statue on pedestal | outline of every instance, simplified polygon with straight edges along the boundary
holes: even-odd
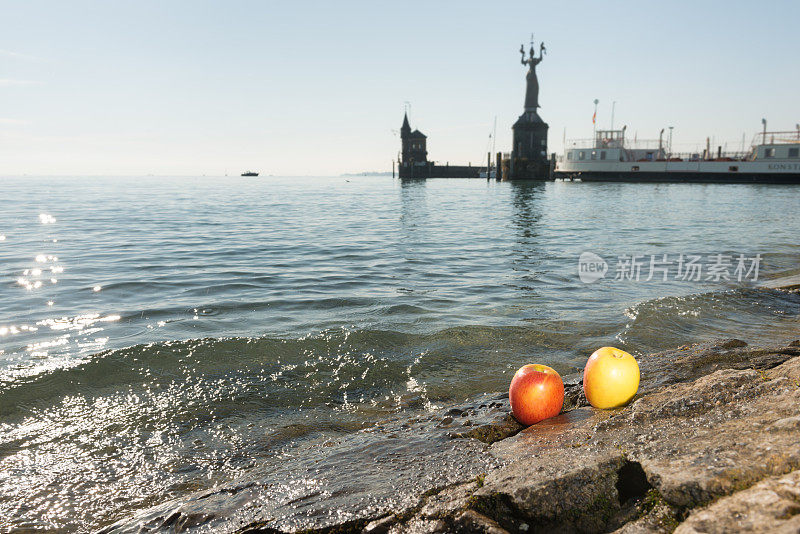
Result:
[[[539,58],[536,57],[533,42],[531,42],[528,59],[525,58],[525,54],[524,45],[521,45],[520,51],[522,56],[521,64],[530,66],[526,77],[527,83],[525,102],[525,111],[531,111],[535,112],[539,106],[538,102],[539,86],[535,68],[542,60],[546,50],[544,43],[541,43],[540,47]]]

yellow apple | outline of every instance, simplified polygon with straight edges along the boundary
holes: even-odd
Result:
[[[619,407],[630,402],[638,390],[640,375],[639,367],[635,359],[631,354],[613,347],[602,347],[593,353],[588,360],[584,370],[583,387],[586,398],[593,407],[603,409]]]

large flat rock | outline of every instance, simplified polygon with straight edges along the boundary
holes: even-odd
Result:
[[[478,478],[464,470],[462,480],[431,488],[400,509],[366,510],[303,532],[394,534],[481,532],[487,534],[553,532],[616,532],[623,534],[670,532],[799,531],[797,488],[800,457],[800,341],[774,347],[752,347],[737,339],[691,345],[638,358],[642,375],[639,392],[631,405],[615,410],[596,410],[585,402],[579,376],[565,377],[565,412],[526,429],[510,417],[507,395],[493,395],[476,405],[450,409],[431,429],[456,444],[478,443],[480,448],[462,448],[488,468]],[[221,495],[232,488],[225,488],[180,504],[167,504],[128,524],[116,525],[109,531],[178,531],[207,528],[235,502]],[[243,523],[240,532],[277,533],[296,530],[272,520]],[[249,485],[235,491],[246,503],[259,498],[260,487]]]
[[[800,349],[796,343],[774,348],[754,348],[734,339],[725,342],[690,346],[641,358],[642,391],[631,405],[619,410],[595,410],[576,399],[575,408],[492,444],[489,452],[504,464],[478,481],[453,486],[427,498],[422,506],[408,516],[393,519],[389,532],[611,532],[670,532],[686,518],[682,528],[687,532],[730,532],[740,528],[728,522],[729,529],[706,530],[710,515],[748,505],[758,510],[759,496],[770,490],[759,487],[771,479],[783,489],[759,511],[752,512],[755,525],[760,513],[775,517],[777,527],[790,529],[794,524],[771,511],[792,508],[789,487],[793,478],[780,478],[800,468]]]

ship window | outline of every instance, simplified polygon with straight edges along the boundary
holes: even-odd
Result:
[[[775,156],[776,149],[774,148],[766,148],[765,151],[765,157],[768,158],[774,158]]]
[[[800,155],[800,149],[798,148],[789,148],[788,155],[789,158],[798,158]]]
[[[606,158],[606,151],[601,151],[600,154],[600,158],[601,160],[605,160]]]
[[[598,159],[597,158],[597,153],[596,151],[592,151],[591,155],[591,159],[594,160]]]
[[[584,151],[580,151],[579,154],[579,158],[580,160],[584,160],[585,158],[585,153]]]
[[[631,170],[634,171],[639,171],[639,166],[632,166]]]
[[[572,160],[573,158],[573,152],[571,151],[567,153],[567,158],[568,160]]]
[[[733,172],[737,172],[738,170],[738,166],[729,166],[729,171]]]

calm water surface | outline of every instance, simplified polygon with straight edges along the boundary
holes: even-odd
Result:
[[[354,511],[395,506],[422,486],[456,480],[487,468],[469,459],[478,445],[433,432],[446,409],[504,389],[517,367],[535,360],[566,374],[577,372],[594,348],[612,343],[638,355],[695,341],[733,335],[751,342],[792,340],[800,336],[798,295],[762,290],[734,280],[646,280],[650,256],[761,254],[760,279],[800,267],[800,188],[790,186],[488,183],[481,180],[398,181],[383,177],[325,178],[17,178],[0,180],[0,525],[58,531],[90,531],[130,517],[149,518],[147,509],[223,485],[240,489],[214,501],[220,517],[209,528],[225,530],[258,518],[289,529],[349,518]],[[580,253],[596,252],[610,263],[606,277],[592,284],[581,283],[577,270]],[[645,257],[641,280],[614,280],[619,256],[636,254]]]

